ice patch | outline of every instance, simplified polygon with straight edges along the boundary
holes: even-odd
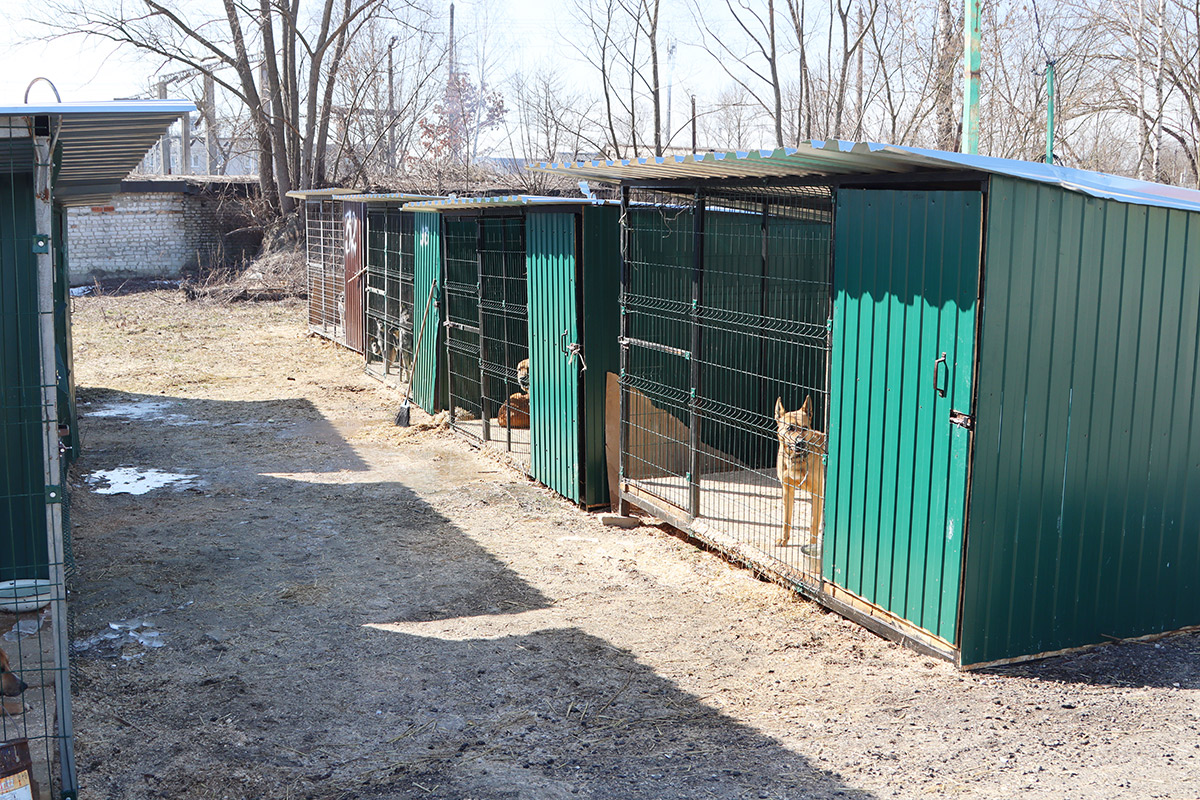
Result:
[[[205,425],[210,423],[203,420],[194,420],[183,414],[167,410],[174,404],[168,401],[151,399],[144,399],[139,401],[109,403],[87,411],[86,416],[102,418],[117,418],[127,420],[153,420],[172,426],[195,425]]]
[[[110,470],[99,470],[87,476],[86,480],[93,488],[93,492],[99,494],[122,494],[141,495],[156,489],[171,485],[195,480],[199,476],[187,474],[171,473],[155,469],[140,470],[133,467],[120,467]]]
[[[169,404],[165,401],[149,400],[110,403],[87,412],[87,416],[100,417],[117,417],[136,420],[151,419],[159,417]]]
[[[147,648],[159,648],[165,645],[161,632],[157,630],[153,621],[135,618],[108,623],[108,629],[85,639],[78,639],[73,642],[74,650],[80,651],[91,649],[99,645],[109,643],[118,648],[130,640]],[[142,657],[144,652],[122,655],[124,661]]]

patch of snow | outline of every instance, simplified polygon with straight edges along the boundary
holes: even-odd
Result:
[[[110,470],[97,470],[85,478],[96,494],[122,494],[141,495],[156,489],[175,484],[194,481],[198,476],[189,474],[171,473],[155,469],[140,470],[133,467],[118,467]]]

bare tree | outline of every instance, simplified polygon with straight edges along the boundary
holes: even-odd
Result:
[[[371,18],[382,15],[395,16],[397,11],[423,13],[409,0],[320,0],[314,12],[300,0],[260,0],[256,3],[222,0],[222,17],[153,0],[134,2],[83,0],[51,0],[41,21],[57,35],[83,35],[103,38],[159,56],[165,63],[184,65],[213,80],[248,109],[259,146],[260,181],[265,199],[286,214],[294,204],[285,194],[294,187],[308,187],[324,176],[320,156],[327,147],[332,100],[345,50]]]

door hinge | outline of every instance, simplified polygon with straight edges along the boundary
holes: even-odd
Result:
[[[975,421],[972,416],[955,410],[951,410],[949,417],[951,423],[969,430],[974,430]]]

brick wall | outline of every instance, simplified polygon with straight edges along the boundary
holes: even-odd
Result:
[[[214,250],[221,245],[224,222],[219,217],[219,198],[207,193],[193,194],[173,192],[129,192],[117,194],[104,206],[74,207],[67,210],[67,251],[71,282],[75,285],[106,278],[141,278],[178,279],[182,271],[197,265],[198,255],[204,264],[212,263]]]

